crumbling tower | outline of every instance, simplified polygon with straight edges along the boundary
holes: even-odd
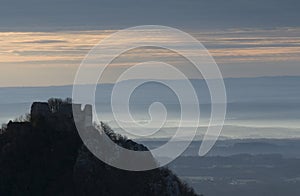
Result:
[[[53,112],[51,111],[48,103],[46,102],[34,102],[31,107],[31,118],[32,122],[35,122],[41,118],[48,120],[52,119],[55,117],[61,118],[59,117],[68,118],[74,118],[75,123],[77,123],[84,126],[84,127],[88,127],[92,126],[92,106],[90,105],[86,105],[84,109],[85,110],[81,110],[81,104],[62,103],[60,106],[58,111]]]

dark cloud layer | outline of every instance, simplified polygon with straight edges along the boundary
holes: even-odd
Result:
[[[29,31],[46,29],[47,31],[61,29],[101,29],[126,27],[136,25],[154,24],[167,25],[182,28],[213,28],[253,26],[266,27],[293,26],[300,26],[300,1],[296,0],[226,0],[143,0],[40,0],[28,0],[24,1],[14,0],[1,0],[0,13],[0,30],[25,30]]]

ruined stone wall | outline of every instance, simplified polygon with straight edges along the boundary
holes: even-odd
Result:
[[[90,105],[86,105],[84,109],[85,110],[81,110],[81,104],[74,104],[64,103],[60,106],[58,111],[53,113],[50,110],[49,104],[45,102],[34,102],[31,107],[31,116],[32,122],[34,122],[40,118],[49,119],[56,116],[57,117],[61,117],[74,118],[75,123],[80,123],[84,126],[87,127],[92,126],[92,118],[93,120],[92,113],[92,106]]]
[[[31,107],[31,118],[33,121],[37,119],[38,118],[42,117],[46,118],[50,116],[51,113],[48,103],[42,102],[34,102]]]
[[[92,126],[93,118],[92,110],[92,106],[90,105],[86,105],[84,109],[85,123],[85,127],[87,127]]]

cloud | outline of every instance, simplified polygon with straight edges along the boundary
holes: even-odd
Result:
[[[67,41],[63,40],[36,40],[32,41],[28,41],[20,42],[17,43],[32,44],[45,44],[60,43],[68,43]]]
[[[189,32],[201,42],[203,43],[215,59],[225,77],[243,77],[267,75],[294,75],[299,72],[300,52],[300,28],[284,28],[266,29],[250,28],[246,29],[243,28],[239,29],[224,29],[221,31],[200,31],[194,30]],[[40,67],[52,69],[59,72],[59,68],[65,67],[65,71],[69,69],[72,70],[76,69],[85,56],[93,47],[110,34],[115,31],[108,30],[95,30],[93,31],[69,31],[47,32],[0,32],[1,47],[0,48],[0,72],[19,70],[20,67],[27,68],[39,75],[42,69],[37,69]],[[154,48],[143,48],[127,52],[111,63],[112,67],[111,72],[117,72],[124,69],[141,62],[150,61],[162,61],[175,66],[188,66],[186,62],[177,54],[167,50]],[[119,44],[124,45],[128,44],[129,39],[135,39],[131,37],[127,40],[122,40],[122,42],[113,43],[115,47],[120,47]],[[172,40],[162,38],[161,42],[172,44]],[[21,78],[15,78],[16,82],[23,80]],[[183,49],[189,50],[188,46],[184,45]],[[105,50],[108,55],[112,55],[109,51]],[[111,75],[106,78],[110,79]]]
[[[187,1],[181,0],[106,0],[59,0],[61,1],[45,0],[41,1],[33,0],[20,1],[16,0],[2,0],[0,8],[0,18],[5,18],[5,20],[0,20],[0,27],[10,30],[20,31],[20,29],[25,29],[28,31],[38,31],[47,29],[47,31],[81,29],[116,29],[131,26],[150,24],[156,24],[172,26],[180,28],[189,28],[198,29],[202,28],[245,27],[257,27],[300,26],[300,4],[298,0],[232,0],[228,1],[220,0],[191,0]]]

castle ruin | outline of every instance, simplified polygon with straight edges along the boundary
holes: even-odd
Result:
[[[93,122],[92,115],[92,106],[90,105],[85,105],[84,109],[83,110],[81,109],[82,105],[80,104],[63,103],[59,105],[59,107],[57,111],[52,111],[48,103],[46,102],[34,102],[31,107],[31,121],[34,122],[39,119],[42,118],[47,119],[51,119],[54,117],[58,117],[69,118],[67,119],[73,118],[76,124],[80,125],[81,126],[88,127],[92,126],[92,120]]]

